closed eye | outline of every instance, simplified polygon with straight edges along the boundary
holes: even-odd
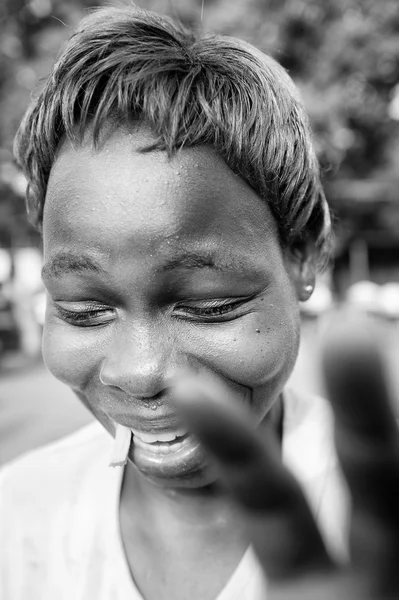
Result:
[[[94,327],[107,324],[113,320],[115,316],[115,310],[108,306],[95,303],[85,303],[69,306],[67,308],[58,304],[54,304],[56,312],[60,319],[72,325],[80,327]]]
[[[241,315],[236,313],[243,305],[252,298],[244,297],[246,298],[234,299],[221,299],[205,301],[193,301],[177,304],[174,309],[174,315],[193,319],[214,322],[230,320]]]

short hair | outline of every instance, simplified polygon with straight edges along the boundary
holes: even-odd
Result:
[[[40,230],[49,175],[59,146],[65,137],[79,143],[89,130],[96,146],[107,124],[114,123],[115,127],[139,121],[148,125],[155,135],[153,144],[141,151],[165,150],[171,158],[180,148],[198,145],[212,145],[230,168],[251,186],[259,196],[267,201],[276,221],[282,244],[291,245],[311,240],[315,245],[320,263],[329,255],[331,225],[329,209],[321,186],[319,166],[313,147],[308,119],[296,88],[286,71],[272,58],[248,43],[232,37],[189,30],[179,22],[133,6],[101,8],[83,19],[56,62],[40,94],[27,112],[16,136],[15,155],[28,180],[27,207],[31,222]]]

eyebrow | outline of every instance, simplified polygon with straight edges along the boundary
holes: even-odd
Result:
[[[167,271],[179,268],[191,269],[212,268],[223,270],[223,266],[217,263],[213,254],[206,254],[189,253],[181,255],[166,260],[159,269],[161,271]]]
[[[191,270],[197,269],[212,268],[219,271],[225,272],[233,270],[251,272],[253,268],[244,257],[234,257],[230,256],[228,261],[219,259],[212,253],[188,253],[167,259],[157,270],[161,272],[170,271],[179,268]],[[60,251],[51,258],[42,268],[42,278],[58,278],[64,275],[72,273],[92,273],[106,275],[107,273],[100,263],[88,255],[84,255],[71,251]]]
[[[100,264],[88,255],[82,255],[72,251],[61,251],[51,258],[51,260],[44,265],[42,269],[42,278],[57,278],[70,273],[81,273],[88,272],[100,274],[105,274],[105,271]]]
[[[176,256],[166,260],[161,266],[159,270],[164,271],[172,270],[177,268],[190,269],[199,269],[210,268],[224,273],[234,271],[239,273],[254,274],[258,270],[249,258],[244,256],[229,254],[220,256],[214,251],[206,251],[199,253],[189,253]]]

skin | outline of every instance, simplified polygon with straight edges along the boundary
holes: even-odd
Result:
[[[218,394],[248,413],[259,432],[275,429],[281,417],[280,394],[295,364],[299,342],[299,299],[306,299],[305,286],[314,281],[314,261],[312,251],[300,252],[281,248],[276,224],[265,202],[208,147],[186,148],[170,161],[164,152],[139,153],[139,148],[152,141],[151,132],[141,127],[111,131],[96,151],[89,136],[80,146],[63,143],[51,172],[44,210],[43,232],[45,265],[42,276],[49,295],[43,345],[44,360],[52,373],[69,386],[113,436],[116,422],[134,429],[175,428],[183,420],[171,397],[172,386],[181,369],[210,383]],[[201,444],[187,460],[171,465],[146,460],[132,444],[121,493],[121,532],[133,577],[146,598],[214,598],[237,565],[249,542],[237,518],[237,507],[217,482],[216,472]],[[200,567],[214,572],[214,555],[219,557],[219,572],[203,581]],[[140,575],[151,570],[159,575],[149,581]],[[169,580],[177,582],[174,590],[166,587]],[[231,305],[222,315],[220,305]]]
[[[51,373],[70,386],[111,434],[115,433],[112,421],[137,429],[150,429],[154,420],[168,429],[180,424],[178,415],[170,402],[171,384],[180,368],[211,378],[234,401],[247,405],[258,424],[262,424],[282,390],[295,364],[299,341],[298,291],[304,287],[304,262],[281,249],[274,220],[266,204],[208,148],[187,149],[169,163],[165,152],[139,153],[138,148],[152,139],[143,129],[133,135],[120,130],[110,135],[101,149],[94,152],[90,141],[75,149],[68,142],[62,148],[50,176],[44,214],[44,280],[49,296],[44,336],[44,356]],[[131,454],[130,458],[149,477],[167,487],[198,487],[211,482],[201,451],[188,464],[173,469],[143,464]],[[97,272],[60,257],[61,252],[97,261]],[[234,309],[222,315],[209,313],[228,301]],[[205,264],[198,265],[199,258],[182,260],[194,252]],[[72,321],[76,313],[81,321]]]
[[[399,558],[399,443],[375,336],[368,323],[339,315],[332,328],[324,359],[326,387],[336,418],[337,449],[352,497],[351,562],[343,568],[331,561],[299,485],[282,464],[275,436],[280,394],[295,361],[299,336],[297,299],[305,299],[303,290],[314,278],[312,254],[281,249],[273,219],[266,206],[241,180],[233,175],[210,148],[188,149],[170,163],[163,153],[140,154],[136,150],[152,136],[140,128],[135,132],[115,131],[98,152],[87,142],[76,149],[65,143],[51,172],[44,218],[45,281],[49,294],[44,341],[45,361],[52,372],[71,387],[112,435],[115,421],[133,426],[161,419],[167,426],[183,421],[202,443],[189,465],[157,466],[141,463],[135,451],[130,454],[121,493],[120,517],[122,539],[134,579],[146,600],[189,597],[204,600],[216,597],[251,541],[269,581],[268,600],[349,599],[393,600],[399,596],[398,562]],[[234,298],[251,297],[229,314],[228,321],[203,322],[197,311],[209,305],[209,299]],[[65,319],[65,309],[84,312],[100,326],[81,327]],[[60,252],[76,251],[80,260],[65,258],[49,267]],[[196,251],[197,259],[179,265],[175,258]],[[170,389],[182,367],[185,374],[171,396]],[[226,272],[209,264],[210,249],[216,262],[228,267]],[[101,269],[88,270],[88,250]],[[154,412],[150,406],[152,399],[160,404]]]

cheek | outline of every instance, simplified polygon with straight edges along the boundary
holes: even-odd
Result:
[[[231,322],[214,329],[212,342],[210,335],[197,340],[196,348],[201,348],[202,360],[206,362],[210,368],[216,369],[226,378],[254,390],[263,386],[282,387],[290,375],[294,367],[299,347],[299,311],[296,305],[286,310],[283,306],[272,312],[257,312],[246,316],[236,322]]]
[[[49,371],[59,380],[66,384],[75,391],[81,391],[86,388],[96,372],[99,354],[96,342],[90,340],[90,335],[83,335],[49,318],[46,321],[43,334],[43,355],[44,361]]]
[[[53,375],[71,388],[82,403],[105,428],[113,435],[115,434],[113,423],[101,409],[96,401],[98,396],[95,391],[98,374],[98,366],[101,362],[100,355],[97,348],[98,344],[94,342],[90,343],[87,335],[83,343],[78,332],[72,331],[58,323],[53,323],[49,320],[45,323],[43,338],[43,356],[46,366]]]

